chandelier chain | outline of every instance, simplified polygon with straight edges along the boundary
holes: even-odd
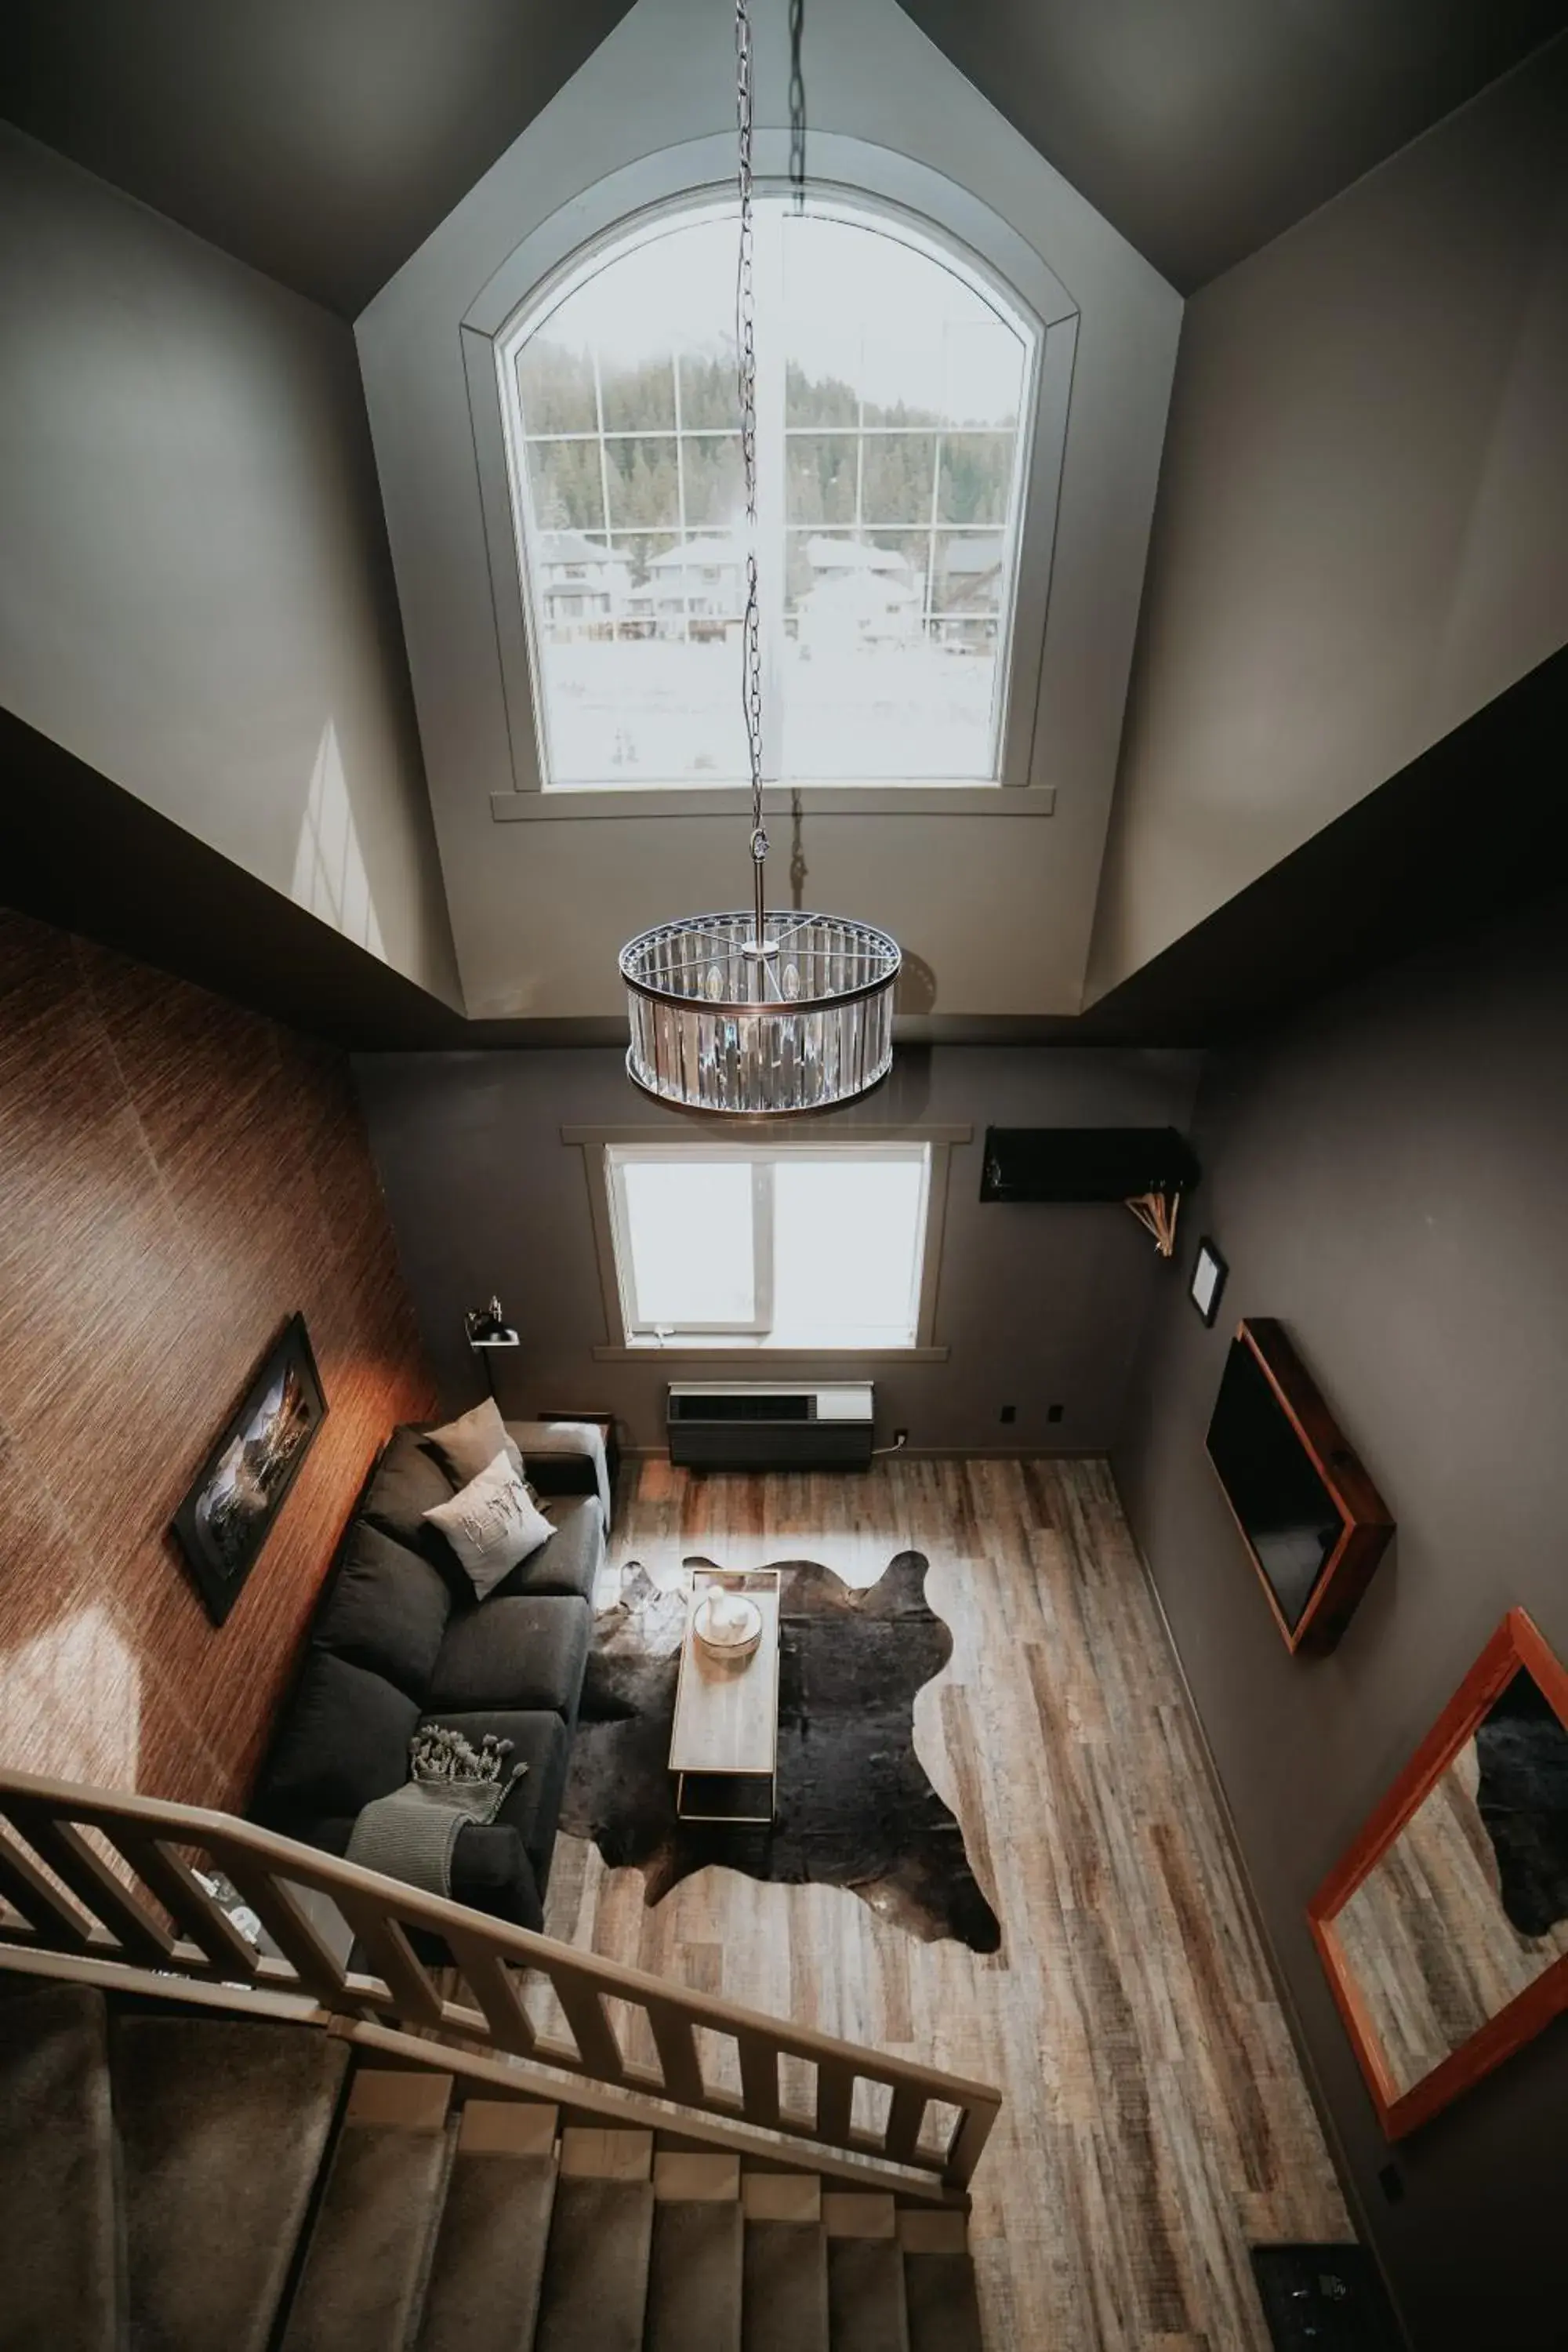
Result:
[[[736,294],[736,337],[739,404],[747,518],[746,597],[743,627],[742,708],[748,747],[752,803],[752,854],[757,872],[757,905],[762,906],[761,869],[769,847],[763,819],[762,671],[758,552],[757,444],[752,135],[753,91],[753,53],[749,0],[736,0],[735,22],[740,230]]]

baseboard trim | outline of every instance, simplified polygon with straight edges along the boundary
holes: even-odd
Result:
[[[985,1446],[973,1445],[875,1447],[872,1459],[941,1460],[1110,1460],[1104,1449],[1033,1444]],[[623,1460],[668,1460],[668,1447],[623,1444],[618,1450]],[[760,1471],[740,1475],[788,1475],[787,1470],[780,1466],[773,1471]]]
[[[1121,1496],[1112,1457],[1105,1457],[1127,1529],[1163,1634],[1195,1732],[1205,1774],[1219,1811],[1236,1863],[1242,1893],[1348,2210],[1356,2227],[1358,2241],[1373,2260],[1407,2345],[1415,2341],[1370,2226],[1367,2208],[1349,2163],[1344,2143],[1327,2097],[1314,2055],[1305,2035],[1297,2002],[1255,1893],[1233,1811],[1161,1593]]]

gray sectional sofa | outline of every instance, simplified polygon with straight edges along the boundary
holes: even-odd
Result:
[[[299,1673],[282,1713],[249,1811],[262,1824],[337,1854],[343,1853],[361,1808],[406,1780],[410,1738],[427,1721],[458,1728],[475,1744],[488,1732],[512,1742],[510,1762],[527,1764],[491,1825],[467,1824],[458,1833],[452,1864],[453,1897],[522,1927],[539,1927],[589,1647],[595,1579],[604,1558],[605,1536],[593,1463],[581,1455],[525,1454],[526,1471],[556,1532],[480,1601],[445,1539],[421,1515],[453,1494],[454,1483],[417,1427],[397,1428],[374,1467],[321,1597]]]

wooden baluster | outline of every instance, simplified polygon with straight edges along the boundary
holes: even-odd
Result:
[[[967,2186],[984,2147],[998,2111],[999,2102],[983,2105],[975,2101],[966,2105],[947,2153],[942,2170],[943,2180],[950,2186],[963,2188]]]
[[[221,1979],[252,1979],[258,1970],[259,1957],[222,1907],[197,1881],[192,1866],[153,1837],[120,1823],[106,1824],[104,1832]]]
[[[707,2091],[694,2029],[689,2015],[676,2002],[647,1999],[646,2011],[658,2058],[666,2097],[700,2108],[707,2104]]]
[[[400,1923],[384,1908],[379,1897],[341,1888],[333,1898],[359,1942],[364,1946],[375,1972],[384,1980],[401,2019],[424,2027],[439,2027],[443,2024],[444,2003],[427,1971],[414,1950]]]
[[[306,1988],[322,2006],[355,2013],[365,2005],[346,1992],[344,1969],[284,1882],[272,1874],[272,1866],[243,1846],[225,1841],[211,1850]]]
[[[884,2152],[890,2160],[908,2163],[914,2159],[928,2102],[927,2095],[916,2086],[898,2084],[893,2089],[883,2142]]]
[[[25,1852],[7,1836],[0,1835],[0,1893],[31,1927],[37,1943],[47,1948],[75,1954],[84,1953],[92,1947],[89,1924]]]
[[[779,2053],[772,2038],[752,2029],[737,2026],[735,2032],[742,2079],[743,2110],[746,2121],[767,2127],[777,2127],[780,2116]]]
[[[575,2042],[583,2069],[597,2080],[617,2084],[625,2074],[625,2063],[617,2039],[604,2005],[603,1995],[595,1983],[580,1976],[568,1966],[553,1967],[545,1965]]]
[[[5,1810],[39,1858],[114,1937],[126,1959],[159,1969],[166,1965],[174,1950],[174,1938],[72,1823],[55,1819],[43,1804],[9,1797]]]
[[[821,2055],[817,2061],[816,2136],[832,2146],[847,2147],[850,2143],[854,2084],[857,2078],[853,2065],[843,2060]]]
[[[494,1950],[478,1939],[448,1927],[443,1934],[465,1981],[484,2015],[497,2048],[526,2058],[535,2050],[536,2035],[523,2003],[521,1972],[505,1963]]]

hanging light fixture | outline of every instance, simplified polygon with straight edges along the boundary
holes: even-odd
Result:
[[[893,998],[901,956],[892,937],[868,924],[849,919],[765,908],[764,871],[768,847],[763,811],[762,668],[759,613],[752,189],[752,55],[749,0],[736,0],[737,114],[739,140],[740,248],[737,278],[737,360],[746,504],[746,605],[742,636],[742,698],[751,780],[752,908],[679,919],[637,935],[620,952],[631,1031],[626,1070],[636,1084],[662,1100],[694,1110],[752,1117],[821,1112],[863,1095],[886,1076],[891,1063]],[[804,120],[798,65],[792,79],[792,159],[802,151]]]

